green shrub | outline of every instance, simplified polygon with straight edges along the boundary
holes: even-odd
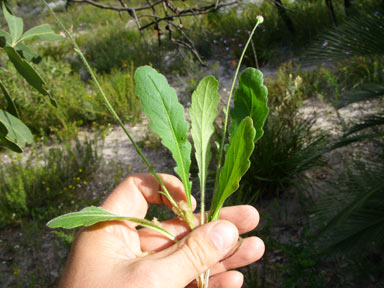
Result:
[[[134,66],[132,62],[128,67],[128,69],[122,71],[115,68],[111,71],[111,74],[106,74],[100,75],[99,79],[104,90],[110,101],[112,105],[116,109],[123,120],[128,121],[138,121],[141,111],[141,106],[140,102],[136,96],[135,91],[134,70]]]
[[[322,93],[327,84],[325,80],[318,76],[323,74],[326,69],[321,67],[315,69],[311,71],[307,71],[301,70],[299,65],[294,65],[292,61],[281,64],[278,68],[276,77],[271,77],[266,79],[270,97],[269,103],[274,107],[282,105],[288,100],[287,105],[292,105],[296,108],[300,106],[304,100],[313,97],[317,97],[321,93]]]
[[[384,56],[373,56],[371,57],[352,57],[341,62],[335,64],[335,73],[343,90],[349,90],[355,88],[364,83],[384,84]]]
[[[184,55],[179,53],[173,44],[167,39],[164,38],[160,46],[154,37],[149,34],[149,32],[144,33],[144,37],[134,28],[128,28],[121,26],[106,25],[98,28],[96,33],[83,33],[76,38],[77,43],[81,48],[90,64],[99,73],[109,73],[114,69],[126,69],[133,63],[135,67],[146,65],[152,65],[163,72],[179,72],[183,73],[188,70],[189,60],[189,51]],[[80,61],[77,61],[73,68],[78,71],[82,65]]]
[[[268,1],[265,1],[261,4],[244,4],[241,9],[237,6],[227,12],[219,12],[207,16],[204,20],[204,26],[209,32],[211,42],[221,50],[234,51],[236,56],[239,56],[242,50],[242,44],[246,40],[255,21],[257,15],[263,15],[265,20],[262,29],[255,32],[254,43],[259,64],[278,60],[278,58],[290,56],[293,52],[302,50],[305,44],[309,43],[318,33],[327,29],[331,25],[327,8],[324,1],[303,1],[288,3],[284,3],[288,9],[286,10],[288,17],[292,20],[295,31],[292,35],[286,24],[280,16],[276,7]],[[249,66],[255,66],[255,56],[252,49],[248,49],[246,56],[246,64]],[[336,5],[336,12],[338,16],[343,17],[342,5]],[[192,37],[198,42],[199,36]]]
[[[256,143],[255,150],[251,158],[251,167],[244,180],[244,184],[242,187],[242,199],[251,199],[255,197],[255,193],[267,198],[277,196],[285,190],[288,186],[297,181],[296,177],[316,164],[319,164],[318,157],[312,159],[313,155],[320,150],[324,148],[325,139],[323,135],[317,136],[311,131],[313,122],[307,119],[303,119],[297,115],[295,111],[291,112],[279,112],[275,111],[270,114],[265,125],[263,139]]]
[[[37,149],[33,149],[30,155],[23,158],[19,155],[9,154],[11,158],[10,162],[0,165],[0,227],[6,225],[19,223],[22,220],[34,220],[40,222],[44,222],[58,214],[66,212],[70,210],[84,206],[84,203],[95,202],[95,200],[87,199],[87,186],[92,177],[99,166],[101,159],[98,153],[99,144],[96,141],[87,139],[82,142],[77,139],[74,143],[66,142],[62,147],[54,146],[43,152]]]
[[[55,62],[53,59],[49,58],[36,67],[46,80],[51,91],[58,104],[57,108],[53,106],[47,98],[32,90],[20,78],[11,64],[8,65],[9,69],[0,68],[0,79],[6,81],[9,90],[21,114],[21,118],[37,137],[51,134],[54,131],[69,130],[74,126],[89,125],[95,122],[101,124],[105,124],[114,121],[111,116],[106,110],[103,102],[100,96],[96,93],[93,85],[87,84],[82,81],[78,73],[72,73],[70,65],[63,62]],[[138,101],[134,93],[133,71],[133,67],[130,63],[126,70],[120,70],[114,69],[110,75],[102,75],[103,85],[106,90],[111,101],[119,114],[127,121],[134,121],[138,120],[140,114]],[[0,98],[1,105],[1,100],[5,101],[5,99]]]
[[[143,48],[145,44],[143,41],[139,32],[132,29],[128,29],[124,27],[108,25],[106,26],[101,26],[98,28],[96,33],[85,33],[80,35],[76,38],[77,44],[81,47],[91,66],[99,72],[110,72],[112,68],[123,68],[128,66],[133,60],[137,66],[147,57],[150,56],[149,51]],[[78,65],[82,65],[80,61]]]

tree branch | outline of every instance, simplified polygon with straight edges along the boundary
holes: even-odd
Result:
[[[67,4],[73,3],[90,5],[102,9],[110,10],[118,12],[121,16],[122,12],[126,11],[135,22],[138,30],[142,33],[143,30],[153,26],[157,33],[158,41],[160,46],[162,31],[159,25],[161,22],[165,22],[167,27],[169,39],[178,46],[190,50],[195,56],[201,64],[204,64],[193,42],[184,31],[181,19],[185,17],[204,15],[214,12],[223,7],[227,7],[239,3],[239,0],[234,0],[230,2],[226,2],[222,3],[218,0],[211,1],[211,4],[204,4],[200,6],[197,4],[192,7],[185,5],[179,7],[174,4],[172,0],[158,0],[153,2],[148,0],[140,7],[129,7],[124,0],[117,0],[121,6],[117,6],[104,4],[91,0],[67,0]],[[175,39],[172,33],[172,28],[176,30],[180,33],[182,39]],[[176,25],[174,21],[178,20],[180,24]]]

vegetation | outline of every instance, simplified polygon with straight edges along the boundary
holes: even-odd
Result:
[[[33,220],[39,223],[46,221],[55,216],[58,211],[66,212],[76,207],[80,207],[82,203],[91,201],[87,196],[87,186],[91,181],[94,174],[101,164],[101,160],[98,154],[99,144],[93,140],[86,140],[81,142],[77,139],[75,143],[68,142],[60,143],[61,146],[52,147],[42,153],[36,148],[30,151],[30,155],[26,159],[10,154],[10,161],[0,167],[1,182],[0,187],[1,194],[0,195],[0,227],[7,225],[21,223],[24,221]],[[97,198],[92,201],[98,201]]]
[[[261,211],[261,228],[254,232],[266,242],[267,251],[262,261],[243,270],[247,287],[380,287],[383,283],[383,196],[383,129],[383,109],[384,61],[381,44],[383,1],[355,0],[348,8],[345,1],[308,1],[282,1],[287,19],[275,4],[280,1],[265,1],[261,4],[243,3],[232,7],[222,8],[209,14],[182,19],[183,30],[193,43],[205,63],[216,62],[215,75],[224,85],[217,90],[223,97],[229,91],[225,78],[235,66],[257,15],[264,15],[265,21],[245,54],[244,66],[261,68],[265,73],[265,84],[268,88],[270,112],[265,124],[263,137],[256,143],[249,171],[244,176],[239,191],[231,196],[228,204],[251,203]],[[46,221],[60,214],[99,204],[104,195],[137,164],[105,160],[100,148],[107,131],[116,122],[106,110],[90,76],[67,40],[27,39],[23,44],[41,58],[40,62],[26,61],[43,79],[52,98],[39,92],[22,77],[4,49],[0,48],[0,80],[18,111],[18,117],[31,131],[35,144],[26,146],[24,154],[16,155],[2,148],[0,158],[0,229],[6,240],[0,241],[0,256],[6,263],[0,274],[0,287],[53,287],[74,234],[61,231],[53,234],[45,228]],[[146,125],[148,119],[141,114],[141,104],[134,92],[135,83],[134,72],[140,65],[149,65],[167,76],[172,87],[179,78],[178,94],[189,94],[181,103],[188,107],[191,95],[205,72],[189,49],[177,49],[165,33],[159,45],[156,29],[145,29],[142,35],[130,21],[129,15],[85,5],[71,5],[68,10],[57,10],[66,27],[70,29],[98,78],[109,100],[125,125]],[[63,31],[37,1],[8,1],[7,3],[16,17],[23,17],[25,30],[47,23],[57,35]],[[24,258],[36,259],[43,244],[55,247],[56,267],[44,263],[24,265]],[[159,141],[147,135],[147,140],[140,142],[140,148],[148,151],[157,145],[147,141]],[[327,112],[338,127],[317,125]],[[9,101],[2,90],[0,94],[0,109],[9,112]],[[212,196],[214,175],[208,174],[206,196]],[[311,113],[302,114],[303,108],[314,102],[321,104]],[[102,138],[84,137],[88,131],[100,131]],[[215,134],[219,139],[223,120],[218,118]],[[7,20],[0,16],[1,29],[8,32]],[[154,216],[168,213],[155,206]],[[197,163],[191,162],[191,172],[198,171]],[[333,3],[334,15],[330,14],[329,2]],[[118,1],[102,1],[114,6]],[[212,160],[218,157],[212,148]],[[353,116],[364,112],[365,118]],[[24,11],[35,11],[33,15]]]

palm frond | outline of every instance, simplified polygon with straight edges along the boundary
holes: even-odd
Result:
[[[357,124],[356,124],[350,128],[348,130],[344,135],[344,137],[347,137],[358,132],[371,128],[375,128],[377,136],[384,136],[384,131],[378,131],[379,127],[383,125],[384,125],[384,114],[380,115],[378,115],[368,116],[363,119],[361,123]]]
[[[316,242],[322,251],[336,251],[353,252],[356,248],[363,249],[373,246],[384,248],[384,154],[375,160],[364,162],[356,162],[338,182],[334,184],[334,191],[328,195],[316,205],[315,214],[316,224],[320,227],[317,232],[317,238]]]
[[[384,86],[376,84],[368,83],[360,85],[358,88],[348,92],[340,98],[336,106],[337,110],[344,107],[350,104],[358,102],[363,101],[374,99],[384,96]]]
[[[380,14],[373,14],[355,17],[347,21],[343,24],[321,35],[307,51],[303,57],[304,62],[319,62],[339,60],[347,57],[356,56],[363,56],[384,55],[384,16]]]

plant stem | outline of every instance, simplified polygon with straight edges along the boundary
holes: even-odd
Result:
[[[220,146],[218,158],[218,163],[216,173],[214,189],[213,195],[216,195],[218,189],[219,183],[219,179],[222,161],[227,130],[229,116],[229,112],[230,104],[237,77],[246,51],[249,45],[258,25],[262,23],[263,19],[262,15],[257,17],[257,22],[254,27],[245,45],[238,63],[233,80],[226,107],[224,111],[225,117],[224,124],[223,133]],[[216,220],[218,219],[212,219],[212,215],[209,215],[208,221]]]
[[[128,131],[124,125],[122,121],[112,106],[104,91],[99,82],[95,74],[76,42],[52,9],[49,6],[46,1],[47,0],[42,0],[51,13],[54,17],[57,23],[61,26],[63,30],[70,40],[73,46],[75,51],[80,57],[90,74],[96,86],[106,105],[108,109],[126,134],[133,145],[136,151],[148,167],[150,175],[153,175],[160,184],[163,191],[159,193],[161,193],[169,200],[171,204],[175,209],[178,215],[182,217],[187,223],[192,230],[195,226],[192,221],[193,217],[190,217],[191,212],[187,211],[183,211],[170,194],[161,179],[155,171],[153,167],[149,162]]]
[[[223,133],[220,146],[218,160],[218,164],[216,172],[216,176],[214,188],[214,199],[218,189],[222,158],[223,154],[228,122],[229,116],[229,108],[235,84],[240,68],[242,62],[246,51],[259,24],[261,24],[264,20],[262,16],[257,16],[257,22],[254,27],[243,50],[236,69],[231,88],[226,107],[224,111],[225,115],[225,119],[224,124]],[[200,275],[197,281],[198,288],[208,288],[210,271],[209,269]],[[220,208],[215,215],[211,215],[211,213],[208,216],[207,222],[213,221],[219,219],[219,214]],[[214,210],[211,208],[211,212]]]

